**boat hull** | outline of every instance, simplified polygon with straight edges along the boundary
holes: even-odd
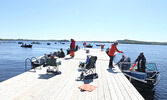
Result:
[[[136,88],[140,90],[150,91],[154,88],[154,84],[150,82],[150,83],[145,81],[141,81],[137,79],[130,77],[126,75],[125,75],[128,79],[134,86]]]

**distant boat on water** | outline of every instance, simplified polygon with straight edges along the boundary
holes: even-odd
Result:
[[[18,42],[18,44],[23,44],[23,42]]]
[[[26,45],[28,44],[22,44],[21,47],[30,48],[32,48],[32,45],[30,44]]]
[[[92,48],[93,46],[94,45],[89,45],[91,44],[85,46],[88,48]]]
[[[39,42],[33,42],[35,41],[31,42],[31,44],[42,44]]]
[[[50,43],[47,43],[47,45],[50,45]]]
[[[96,46],[103,46],[100,44],[96,44]]]
[[[66,44],[63,42],[61,42],[61,44]]]

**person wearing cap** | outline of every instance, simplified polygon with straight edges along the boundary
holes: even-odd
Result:
[[[145,72],[145,67],[146,59],[142,51],[137,58],[134,63],[138,62],[137,67],[137,71],[141,72]]]
[[[124,52],[120,51],[117,49],[118,41],[114,42],[114,44],[112,44],[110,49],[108,53],[109,57],[110,57],[109,64],[109,68],[113,68],[113,60],[115,52],[123,53]]]

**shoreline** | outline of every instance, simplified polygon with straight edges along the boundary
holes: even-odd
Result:
[[[149,45],[167,45],[167,42],[151,42],[143,41],[131,40],[125,39],[123,40],[116,40],[120,43],[118,44],[134,44]],[[27,39],[0,39],[0,41],[16,41],[14,42],[19,41],[46,41],[61,42],[70,42],[70,40],[65,40],[67,39],[61,40],[41,40]],[[96,43],[114,43],[114,41],[75,41],[77,42],[81,42]]]

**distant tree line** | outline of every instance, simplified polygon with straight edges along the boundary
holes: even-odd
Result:
[[[54,39],[50,40],[40,40],[28,39],[0,39],[0,40],[9,41],[50,41],[63,42],[71,42],[68,40],[52,40]]]
[[[119,40],[118,39],[119,43],[126,44],[140,44],[153,45],[167,45],[167,42],[150,42],[142,41],[130,40],[127,39],[123,40]]]
[[[139,44],[154,45],[167,45],[167,42],[151,42],[141,41],[131,40],[125,39],[123,40],[119,40],[117,41],[121,44]],[[0,37],[0,40],[13,41],[49,41],[64,42],[70,42],[70,40],[65,40],[67,39],[61,40],[40,40],[26,39],[1,39]],[[95,43],[112,43],[115,41],[86,41],[84,42]],[[83,42],[85,41],[80,41]]]

